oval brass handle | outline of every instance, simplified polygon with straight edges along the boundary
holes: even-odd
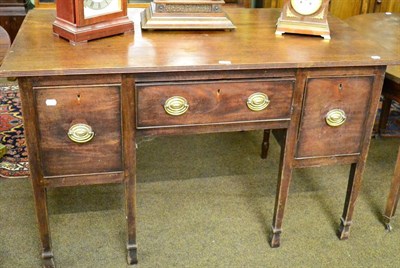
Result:
[[[345,123],[346,119],[347,119],[346,115],[344,111],[340,109],[331,109],[327,114],[325,118],[326,122],[328,125],[333,127],[340,126]]]
[[[265,109],[269,105],[270,101],[267,95],[263,93],[259,92],[255,93],[254,93],[248,97],[247,101],[247,105],[250,110],[255,111],[261,111]]]
[[[185,113],[189,108],[189,105],[187,101],[184,97],[178,96],[174,96],[168,99],[167,99],[164,105],[164,110],[165,110],[167,114],[175,116],[181,115]]]
[[[93,138],[95,134],[90,126],[86,124],[82,123],[78,123],[71,126],[68,132],[68,135],[69,139],[77,143],[84,143],[89,142]]]

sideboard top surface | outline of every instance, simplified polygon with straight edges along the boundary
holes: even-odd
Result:
[[[120,73],[233,70],[250,69],[366,66],[400,64],[400,56],[384,48],[363,36],[342,21],[332,16],[328,17],[331,31],[331,40],[325,40],[317,36],[307,36],[287,34],[280,36],[275,36],[276,22],[280,14],[280,9],[256,9],[226,8],[226,12],[238,29],[231,31],[212,30],[152,31],[142,31],[140,27],[140,12],[144,9],[129,9],[129,15],[135,22],[135,31],[125,34],[92,41],[74,46],[65,40],[53,35],[52,24],[55,18],[55,10],[46,10],[36,9],[29,12],[13,44],[0,69],[0,76],[11,76],[15,77],[32,76]]]

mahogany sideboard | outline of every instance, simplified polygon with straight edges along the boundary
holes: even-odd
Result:
[[[309,36],[291,35],[275,36],[275,24],[280,14],[279,9],[246,9],[234,8],[226,10],[237,29],[232,31],[140,31],[139,9],[129,10],[130,16],[135,22],[135,31],[74,46],[53,34],[52,26],[55,16],[55,10],[32,10],[28,15],[0,70],[0,75],[17,77],[20,88],[30,167],[30,172],[42,245],[42,256],[45,266],[54,267],[45,192],[48,188],[109,183],[125,183],[128,263],[137,263],[136,221],[136,140],[139,136],[188,134],[256,130],[272,130],[282,145],[275,207],[271,235],[271,247],[279,247],[283,218],[293,169],[331,164],[351,164],[339,234],[340,239],[348,239],[355,204],[359,191],[368,152],[371,134],[387,64],[400,64],[400,57],[365,38],[337,18],[329,17],[332,40]]]

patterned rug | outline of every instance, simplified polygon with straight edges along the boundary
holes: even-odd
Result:
[[[400,137],[400,104],[394,101],[393,100],[391,107],[391,109],[387,125],[385,130],[384,133],[380,133],[385,137],[389,137],[398,138]],[[378,127],[378,120],[380,112],[380,110],[378,110],[377,119],[375,123],[374,129],[374,133],[376,134]]]
[[[0,178],[14,178],[27,177],[29,174],[28,160],[25,142],[22,116],[21,113],[21,105],[19,96],[18,87],[15,82],[11,82],[0,85],[0,142],[7,147],[7,152],[0,160]]]

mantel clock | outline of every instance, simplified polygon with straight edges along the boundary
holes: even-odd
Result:
[[[321,36],[325,39],[330,39],[330,32],[327,17],[329,4],[329,0],[285,0],[281,15],[277,23],[276,35],[281,35],[284,33],[291,33],[313,35]]]
[[[56,0],[56,19],[53,24],[53,32],[58,35],[68,40],[73,44],[118,34],[133,30],[133,23],[127,16],[127,0]]]

